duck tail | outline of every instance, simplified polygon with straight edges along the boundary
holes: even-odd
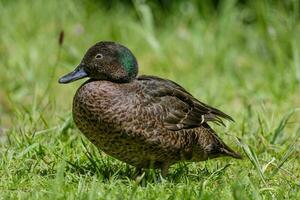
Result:
[[[223,155],[232,157],[238,159],[242,159],[243,157],[238,153],[234,151],[226,145],[223,146],[225,147],[220,148],[220,150]]]

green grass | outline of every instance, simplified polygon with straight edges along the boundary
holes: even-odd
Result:
[[[300,125],[300,1],[283,1],[286,3],[267,3],[263,1],[251,1],[246,5],[239,4],[234,1],[222,1],[215,12],[198,12],[193,3],[180,3],[169,15],[158,20],[154,7],[135,1],[133,9],[118,5],[108,11],[100,3],[72,1],[9,1],[1,0],[0,6],[0,199],[166,199],[300,199],[300,152],[299,147]],[[133,172],[133,168],[101,153],[83,137],[74,125],[71,116],[72,97],[82,81],[68,85],[58,85],[57,78],[75,68],[88,47],[100,40],[114,40],[126,45],[135,53],[140,65],[140,74],[151,74],[175,80],[186,88],[199,99],[221,109],[232,116],[236,122],[228,124],[227,128],[214,127],[228,144],[238,151],[243,152],[244,160],[238,160],[223,158],[197,163],[181,163],[173,166],[166,180],[159,183],[155,181],[157,173],[150,171],[140,185],[128,178]],[[58,37],[61,30],[65,33],[63,46],[58,46]]]

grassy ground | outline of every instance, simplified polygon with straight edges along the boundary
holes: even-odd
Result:
[[[108,11],[101,4],[89,2],[85,4],[75,1],[7,1],[1,0],[0,6],[0,199],[166,199],[300,199],[300,153],[299,146],[300,124],[300,18],[299,1],[268,4],[263,1],[253,1],[247,6],[237,4],[233,1],[222,1],[216,12],[199,13],[191,3],[184,3],[163,19],[155,20],[155,12],[146,4],[135,2],[133,9],[127,10],[122,5]],[[166,180],[159,183],[155,182],[155,172],[150,171],[142,186],[128,178],[134,169],[97,151],[80,133],[73,124],[71,116],[72,98],[81,81],[68,85],[58,85],[57,79],[77,65],[88,47],[100,40],[111,40],[118,41],[132,49],[139,61],[141,74],[152,74],[175,80],[186,88],[199,99],[221,109],[232,116],[237,122],[228,124],[227,128],[215,127],[221,137],[235,149],[245,155],[242,161],[225,158],[217,159],[199,163],[181,163],[172,167]],[[65,33],[64,44],[60,47],[58,43],[58,35],[62,29]],[[239,142],[233,135],[241,138]]]

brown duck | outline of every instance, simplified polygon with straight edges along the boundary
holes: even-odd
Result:
[[[75,123],[81,132],[95,145],[107,154],[136,167],[139,170],[149,168],[160,168],[162,176],[166,176],[171,165],[181,161],[191,161],[195,162],[223,156],[230,156],[236,158],[241,158],[241,156],[228,147],[216,134],[214,130],[209,126],[208,122],[223,124],[222,119],[233,120],[231,117],[219,110],[200,102],[182,87],[175,82],[157,77],[144,75],[137,77],[138,71],[138,63],[131,51],[126,47],[114,42],[100,42],[89,48],[78,67],[72,72],[59,79],[59,83],[68,83],[86,77],[91,78],[81,85],[74,96],[73,105],[73,116]]]

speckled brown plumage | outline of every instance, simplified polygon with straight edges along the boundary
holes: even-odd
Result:
[[[232,120],[230,116],[197,100],[181,86],[171,81],[153,76],[140,76],[136,78],[137,70],[137,63],[134,57],[127,48],[112,42],[101,42],[89,49],[79,67],[73,72],[60,79],[61,84],[88,76],[92,78],[85,82],[76,92],[73,102],[73,117],[76,125],[94,145],[107,154],[138,168],[160,168],[164,177],[167,173],[169,166],[179,161],[201,161],[222,156],[230,156],[236,158],[242,157],[225,145],[208,124],[208,121],[223,125],[222,118]],[[97,56],[102,57],[99,61],[95,60],[93,65],[89,64]],[[78,71],[82,73],[80,77],[76,75]],[[94,70],[102,71],[94,74]],[[124,58],[124,50],[127,54]]]

